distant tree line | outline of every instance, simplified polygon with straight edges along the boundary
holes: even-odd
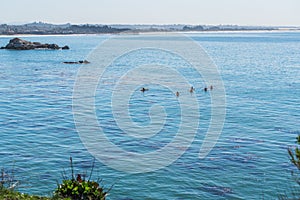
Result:
[[[120,33],[125,31],[140,32],[146,32],[175,31],[228,31],[251,30],[277,30],[279,27],[271,27],[249,26],[225,25],[212,26],[208,25],[181,25],[177,24],[171,25],[110,25],[112,26],[104,25],[95,25],[87,24],[79,25],[65,24],[57,25],[40,22],[29,23],[31,24],[17,25],[10,25],[4,24],[0,25],[0,35],[28,34],[83,34],[90,34],[113,33]]]
[[[130,30],[131,29],[125,28],[113,28],[109,26],[105,25],[73,25],[69,24],[65,25],[57,25],[38,23],[32,23],[34,24],[16,25],[10,25],[4,24],[0,25],[0,34],[4,35],[25,34],[42,34],[40,35],[47,34],[88,34],[109,33],[118,33]]]

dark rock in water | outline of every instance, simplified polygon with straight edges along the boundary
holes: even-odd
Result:
[[[61,48],[56,44],[50,44],[46,46],[50,49],[56,49],[57,50]]]
[[[70,49],[69,46],[65,45],[66,46],[62,47],[62,50],[69,50]]]
[[[39,42],[33,42],[34,45],[43,45]]]
[[[80,64],[86,64],[91,63],[89,61],[85,60],[83,61],[79,61]]]
[[[70,61],[62,62],[65,64],[89,64],[90,62],[86,60],[81,60],[79,61]]]
[[[41,49],[52,49],[54,50],[63,49],[60,47],[56,44],[43,44],[39,42],[32,42],[20,39],[21,38],[13,38],[15,39],[11,39],[8,44],[4,47],[1,47],[1,49],[7,49],[20,50],[24,50]],[[70,48],[67,46],[65,46],[64,49],[68,49],[66,47]]]

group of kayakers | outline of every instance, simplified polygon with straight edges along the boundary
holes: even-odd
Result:
[[[206,92],[209,90],[213,90],[213,85],[208,86],[210,87],[205,87],[204,86],[203,91]],[[150,90],[147,88],[142,87],[140,91],[144,93],[144,92]],[[192,85],[191,88],[189,90],[190,93],[192,93],[196,90],[195,89]],[[179,97],[180,93],[178,91],[174,94],[178,97]]]

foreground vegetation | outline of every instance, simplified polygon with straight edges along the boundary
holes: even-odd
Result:
[[[300,135],[297,135],[299,136],[295,139],[297,140],[296,142],[298,146],[294,149],[289,148],[288,150],[289,158],[290,156],[290,161],[296,168],[297,166],[297,170],[296,172],[292,171],[292,178],[296,184],[296,186],[290,186],[289,191],[285,191],[283,194],[279,194],[278,198],[282,200],[293,200],[300,199],[300,180],[299,176],[300,168],[300,148],[299,150],[300,144]]]
[[[32,195],[24,194],[10,189],[4,188],[6,187],[1,187],[0,190],[0,199],[3,200],[57,200],[60,198],[50,197],[52,198],[47,197],[43,197]]]
[[[2,169],[0,184],[0,199],[3,200],[105,200],[106,197],[109,190],[105,191],[100,185],[99,181],[91,181],[90,179],[92,175],[94,164],[93,164],[91,172],[88,180],[82,179],[81,175],[77,174],[76,180],[75,178],[73,164],[72,159],[70,156],[71,177],[64,176],[61,184],[57,183],[57,188],[55,189],[53,197],[44,197],[32,195],[25,194],[18,192],[14,190],[18,182],[16,182],[4,175],[4,171]]]

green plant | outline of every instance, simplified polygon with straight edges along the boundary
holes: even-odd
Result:
[[[72,157],[70,157],[71,176],[70,180],[65,177],[61,184],[58,184],[58,186],[54,193],[55,193],[55,196],[65,198],[69,198],[73,200],[105,200],[108,191],[104,191],[104,189],[100,186],[98,182],[95,181],[85,180],[85,178],[82,179],[81,175],[77,173],[77,177],[75,180],[74,171]],[[94,166],[94,162],[93,161],[92,169],[89,178],[90,180]]]
[[[283,193],[282,193],[278,195],[278,199],[284,200],[293,199],[300,199],[300,192],[299,188],[300,184],[300,180],[297,171],[295,174],[293,170],[292,173],[291,171],[292,177],[296,184],[292,186],[289,186],[289,189]],[[292,164],[297,167],[299,173],[300,167],[300,150],[298,145],[294,150],[290,148],[288,148],[288,153]],[[300,144],[300,135],[299,134],[296,138],[297,140],[296,142],[299,146]],[[289,197],[290,196],[292,197]]]
[[[300,151],[298,147],[296,147],[295,152],[294,154],[293,152],[289,147],[288,152],[290,157],[290,161],[300,170]],[[296,139],[297,139],[297,144],[300,145],[300,135],[298,135]]]
[[[42,197],[33,195],[25,194],[5,188],[6,187],[1,187],[0,190],[0,199],[3,200],[59,200],[57,199],[45,197]]]

